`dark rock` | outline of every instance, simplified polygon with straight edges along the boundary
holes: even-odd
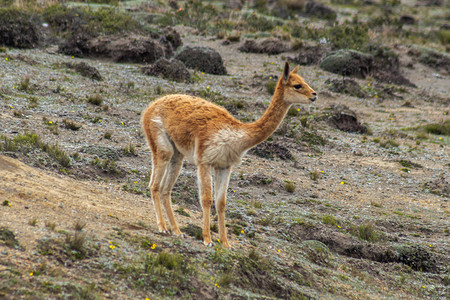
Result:
[[[76,63],[70,63],[70,62],[65,64],[67,68],[73,69],[81,75],[85,77],[87,77],[94,80],[101,81],[102,79],[102,75],[101,77],[99,70],[94,67],[91,66],[84,62]]]
[[[342,131],[356,133],[364,134],[368,132],[368,128],[360,123],[358,120],[356,113],[345,106],[339,105],[335,105],[330,107],[331,111],[329,121],[333,126]]]
[[[373,58],[372,56],[358,51],[346,49],[342,49],[330,53],[324,58],[320,64],[321,68],[327,71],[345,76],[352,76],[364,79],[369,73],[371,69],[373,62]]]
[[[303,65],[313,65],[317,64],[321,61],[328,51],[328,49],[324,46],[320,44],[316,45],[306,46],[302,48],[301,48],[299,53],[296,57],[292,58],[292,61],[298,64]]]
[[[294,158],[292,154],[289,149],[275,142],[270,142],[266,141],[249,150],[249,153],[261,157],[268,159],[272,159],[276,156],[283,160],[293,160]]]
[[[335,79],[333,80],[325,82],[330,84],[330,88],[329,89],[334,92],[351,95],[351,96],[363,98],[367,96],[365,92],[360,87],[357,82],[351,79]]]
[[[67,55],[78,57],[84,57],[89,55],[89,51],[88,42],[92,37],[91,35],[85,32],[80,31],[76,31],[71,34],[67,39],[60,43],[58,47],[58,51]]]
[[[161,75],[164,78],[175,81],[181,82],[186,81],[190,81],[190,76],[189,72],[184,64],[180,61],[176,59],[169,60],[163,57],[161,57],[152,65],[142,68],[143,73],[147,75],[153,76],[157,76]]]
[[[175,57],[177,59],[183,62],[187,67],[197,69],[204,72],[217,75],[226,75],[227,73],[225,66],[224,67],[222,58],[218,52],[211,48],[207,47],[199,47],[183,46],[178,52]]]
[[[436,259],[432,253],[422,246],[418,245],[401,245],[396,247],[398,257],[398,261],[405,264],[409,266],[416,271],[435,272],[437,271],[437,265]]]
[[[320,63],[320,67],[327,71],[345,76],[355,77],[364,79],[368,74],[379,81],[389,83],[406,85],[414,87],[416,86],[400,73],[400,65],[398,55],[388,48],[386,48],[374,45],[369,47],[370,54],[363,53],[358,51],[347,49],[343,49],[329,53]]]
[[[290,50],[284,42],[277,38],[268,38],[261,41],[253,40],[246,40],[243,45],[238,49],[243,52],[258,53],[265,53],[270,55],[277,54]]]
[[[166,54],[163,48],[157,41],[149,37],[134,34],[124,35],[111,35],[107,36],[93,37],[86,33],[80,32],[76,32],[59,46],[59,51],[65,54],[81,57],[90,57],[109,58],[117,62],[148,63],[152,63]]]
[[[308,1],[305,7],[305,11],[306,15],[310,17],[313,16],[324,19],[331,20],[335,20],[336,18],[336,13],[334,10],[327,6],[319,2],[312,1]]]
[[[124,36],[117,35],[113,36],[103,36],[89,41],[89,53],[92,55],[102,57],[109,57],[118,62],[150,63],[152,63],[164,55],[164,51],[161,45],[151,38],[147,38],[139,35],[128,35]]]
[[[399,18],[399,22],[402,24],[410,25],[414,25],[416,23],[416,19],[412,16],[408,15],[404,15]]]

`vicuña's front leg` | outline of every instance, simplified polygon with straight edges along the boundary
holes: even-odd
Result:
[[[212,202],[212,197],[211,174],[211,166],[207,165],[199,164],[198,167],[198,177],[199,187],[200,201],[202,206],[203,214],[203,234],[204,244],[208,246],[212,246],[212,242],[210,232],[210,214]]]
[[[183,236],[176,221],[173,213],[173,209],[171,203],[171,192],[180,171],[182,166],[183,160],[183,156],[177,150],[172,157],[166,169],[164,177],[162,181],[161,195],[162,201],[166,211],[168,218],[173,230],[174,234],[178,236]]]
[[[219,238],[225,248],[231,247],[230,246],[227,239],[227,233],[225,223],[225,209],[226,205],[227,189],[229,184],[229,180],[231,171],[231,167],[226,168],[215,168],[215,183],[214,187],[215,193],[216,209],[218,213],[219,229]]]

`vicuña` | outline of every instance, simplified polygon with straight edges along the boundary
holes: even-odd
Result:
[[[163,217],[161,203],[165,209],[174,234],[178,236],[182,234],[175,219],[171,203],[171,191],[181,169],[184,158],[198,166],[198,185],[201,205],[203,212],[203,239],[205,245],[212,246],[210,230],[210,211],[213,201],[212,194],[213,190],[211,172],[214,171],[214,196],[219,225],[219,238],[224,247],[229,247],[225,223],[225,212],[227,191],[232,166],[239,164],[245,153],[251,148],[267,139],[279,126],[291,105],[301,103],[306,103],[317,100],[317,93],[297,74],[299,67],[290,72],[289,65],[286,61],[283,73],[277,83],[271,103],[261,118],[252,123],[243,123],[235,118],[225,109],[203,99],[193,96],[177,94],[164,96],[150,104],[142,113],[142,125],[152,153],[152,171],[149,186],[155,209],[159,231],[163,233],[169,233]]]

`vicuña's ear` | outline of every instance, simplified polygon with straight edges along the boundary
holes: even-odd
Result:
[[[285,83],[288,81],[289,77],[289,64],[287,61],[285,64],[283,75],[283,79]]]
[[[299,65],[297,65],[292,72],[293,73],[297,74],[299,69]]]

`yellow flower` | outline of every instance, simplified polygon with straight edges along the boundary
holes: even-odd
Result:
[[[208,87],[207,85],[206,89],[210,89],[209,85]]]
[[[124,125],[124,122],[121,122],[121,125]]]
[[[110,241],[109,240],[109,244],[112,244],[114,242]]]
[[[13,86],[13,89],[15,89],[15,86]]]
[[[341,226],[337,225],[338,228],[341,228]]]
[[[324,173],[323,169],[322,171],[321,169],[320,173]]]
[[[145,300],[151,300],[149,298],[145,298]]]
[[[378,98],[378,95],[375,95],[375,98]]]
[[[74,56],[70,57],[73,59],[74,59]]]
[[[114,249],[116,247],[113,245],[108,246],[112,249]]]
[[[202,72],[200,73],[203,75],[206,73]]]
[[[156,247],[156,244],[152,244],[151,248],[153,251]]]
[[[342,185],[346,182],[341,181],[340,184]]]
[[[270,76],[269,79],[272,79],[272,76]]]
[[[437,139],[441,140],[444,138],[440,137]]]
[[[217,239],[217,242],[220,243],[221,243],[220,239]]]
[[[241,234],[244,234],[245,233],[244,230],[241,230]]]
[[[300,112],[300,108],[298,108],[297,111]]]
[[[427,287],[423,286],[421,287],[425,289]]]
[[[11,104],[10,107],[10,108],[14,108]]]
[[[48,124],[53,124],[53,122],[51,121],[49,121]]]
[[[8,61],[8,57],[6,57],[5,60]]]
[[[276,250],[279,252],[277,253],[281,253],[281,250],[280,249]]]
[[[33,276],[34,274],[35,273],[31,272],[30,271],[29,276]]]

